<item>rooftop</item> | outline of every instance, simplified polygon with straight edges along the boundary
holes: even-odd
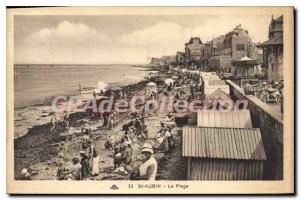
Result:
[[[209,111],[203,110],[199,110],[198,113],[197,121],[197,125],[201,127],[213,127],[234,128],[252,128],[252,123],[250,114],[249,110],[235,110],[224,112],[215,110]]]
[[[273,38],[272,38],[265,42],[257,46],[259,47],[263,47],[275,45],[283,45],[283,35],[281,34],[279,35],[278,35]]]
[[[191,126],[183,126],[182,156],[185,157],[210,158],[219,159],[248,160],[266,160],[266,157],[262,141],[261,133],[258,128],[250,128],[246,129],[242,128],[210,128]]]

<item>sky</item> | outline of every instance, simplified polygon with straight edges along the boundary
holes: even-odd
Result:
[[[133,15],[113,15],[108,16],[102,15],[93,16],[79,15],[76,16],[22,15],[15,16],[14,23],[14,58],[16,64],[143,64],[148,63],[151,57],[159,57],[163,55],[175,55],[177,51],[184,51],[184,44],[192,37],[200,37],[203,42],[209,41],[213,38],[230,31],[240,23],[244,29],[249,31],[250,36],[254,42],[263,42],[267,40],[268,32],[268,28],[272,16],[262,14],[258,16],[240,15],[241,16],[199,15],[195,16],[189,15],[184,16],[174,15],[141,16]]]

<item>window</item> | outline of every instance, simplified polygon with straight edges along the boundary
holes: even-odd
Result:
[[[245,51],[245,45],[243,44],[237,44],[236,49],[237,47],[237,51]]]

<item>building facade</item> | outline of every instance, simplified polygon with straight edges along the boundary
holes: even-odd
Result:
[[[211,57],[210,66],[213,69],[218,69],[219,71],[230,72],[231,68],[231,62],[234,60],[238,60],[245,56],[247,56],[250,50],[249,47],[251,42],[250,38],[248,34],[248,31],[242,28],[241,25],[237,25],[232,31],[228,33],[223,37],[219,37],[216,42],[217,44],[219,43],[216,50],[213,50],[216,52],[214,56]]]
[[[176,61],[177,65],[184,65],[185,63],[185,52],[179,52],[179,50],[176,54]]]
[[[269,40],[259,45],[259,47],[263,48],[264,52],[263,57],[264,66],[266,66],[266,71],[268,78],[269,81],[278,81],[283,80],[283,16],[280,16],[280,17],[276,19],[272,19],[269,26]]]
[[[199,62],[202,58],[203,57],[204,45],[199,37],[192,37],[189,42],[185,44],[185,48],[186,62],[189,63],[195,63]]]
[[[207,70],[212,71],[216,71],[231,72],[232,62],[233,61],[239,60],[244,57],[247,56],[253,59],[262,60],[263,55],[262,49],[258,48],[256,44],[252,42],[247,30],[243,29],[241,25],[238,25],[230,32],[224,35],[221,35],[215,38],[215,37],[210,41],[206,43],[198,49],[198,53],[199,57],[197,58],[200,62]]]

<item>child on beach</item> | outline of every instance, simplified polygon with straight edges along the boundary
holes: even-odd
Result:
[[[81,168],[81,179],[84,180],[88,179],[89,178],[91,174],[91,170],[89,160],[89,158],[85,151],[80,151],[81,161],[80,160]]]
[[[65,180],[65,167],[64,167],[62,162],[59,162],[57,173],[57,180]]]

